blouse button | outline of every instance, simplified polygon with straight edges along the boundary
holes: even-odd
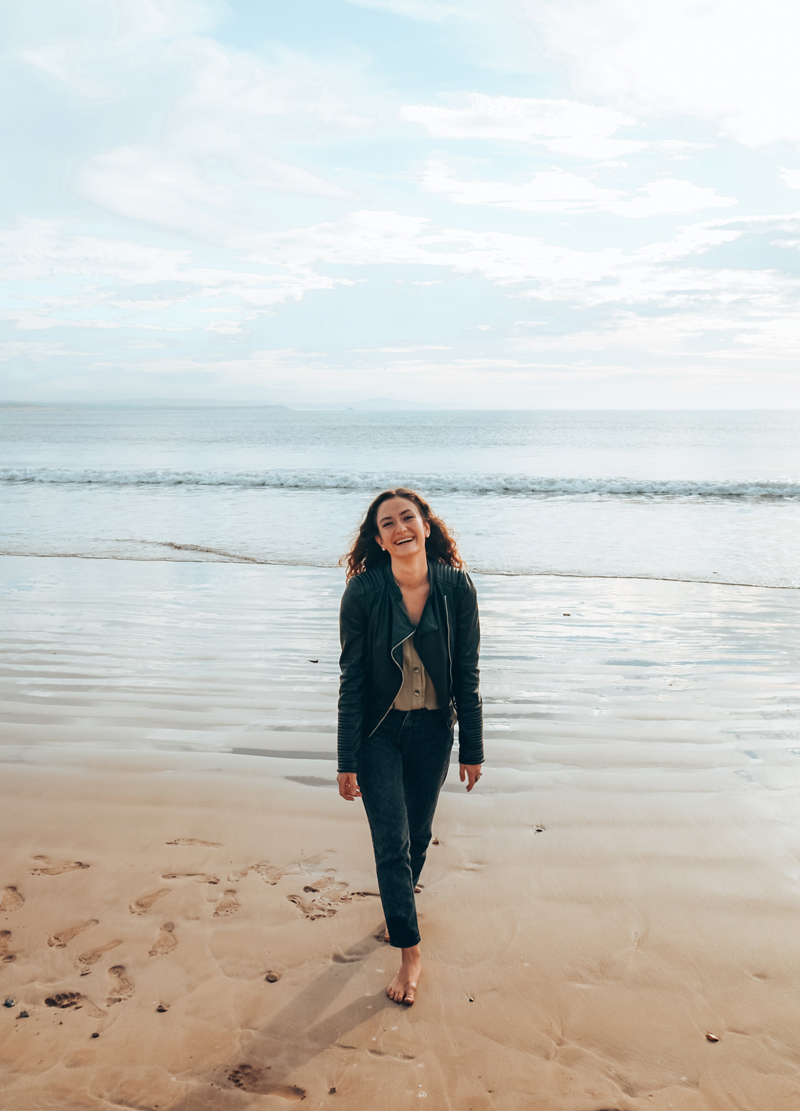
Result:
[[[414,693],[415,697],[419,697],[421,696],[421,692],[419,690],[415,690]]]

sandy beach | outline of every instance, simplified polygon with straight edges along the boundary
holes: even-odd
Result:
[[[289,567],[7,557],[0,559],[3,663],[0,672],[0,976],[0,1068],[2,1109],[210,1111],[244,1108],[407,1108],[422,1100],[437,1111],[795,1111],[800,1104],[800,942],[795,917],[800,907],[800,701],[797,636],[800,592],[656,581],[478,576],[484,632],[483,669],[488,764],[479,790],[467,798],[453,767],[441,801],[420,901],[425,966],[418,1002],[408,1010],[383,995],[397,957],[380,939],[382,920],[364,815],[335,793],[336,618],[342,573]]]

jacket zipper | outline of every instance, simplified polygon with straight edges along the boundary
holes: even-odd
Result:
[[[452,701],[453,684],[452,665],[452,661],[450,645],[450,634],[449,611],[446,594],[444,596],[447,630],[447,643],[450,685],[451,699]]]
[[[393,654],[395,649],[403,644],[414,635],[413,631],[391,648],[391,657],[400,670],[402,677],[401,686],[384,714],[377,724],[367,737],[371,737],[380,726],[388,715],[392,708],[396,699],[402,690],[405,680],[405,674],[402,666],[398,664]]]

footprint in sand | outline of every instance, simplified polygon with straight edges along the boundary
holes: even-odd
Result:
[[[370,892],[350,892],[346,883],[335,880],[335,871],[329,870],[326,874],[311,884],[304,886],[304,892],[313,898],[305,900],[302,896],[292,895],[286,897],[300,909],[304,916],[312,920],[323,917],[331,917],[340,908],[335,904],[372,897]]]
[[[121,940],[116,939],[108,942],[104,945],[80,954],[75,961],[75,967],[80,971],[81,975],[87,975],[91,966],[95,964],[105,953],[110,951],[122,944]]]
[[[42,855],[32,857],[35,860],[41,862],[38,866],[30,871],[30,875],[42,875],[53,876],[62,874],[69,871],[86,869],[91,866],[79,861],[59,860],[61,861],[54,860]]]
[[[286,897],[290,902],[297,906],[305,918],[313,921],[317,919],[332,916],[336,914],[337,908],[321,898],[313,901],[307,900],[298,895],[290,895]]]
[[[301,870],[307,873],[313,871],[317,871],[325,859],[332,854],[333,850],[325,850],[311,857],[304,857],[297,865]]]
[[[46,1006],[62,1009],[79,1009],[83,1007],[91,1017],[96,1018],[104,1017],[106,1013],[89,999],[78,992],[62,992],[44,1000]]]
[[[72,927],[66,928],[48,938],[48,945],[52,947],[63,948],[72,940],[81,933],[90,928],[98,924],[98,920],[91,919]]]
[[[111,994],[107,1000],[107,1005],[110,1006],[130,997],[134,992],[134,985],[125,973],[125,967],[120,965],[109,968],[108,974],[111,985],[110,989]]]
[[[347,884],[335,880],[335,873],[330,872],[312,884],[304,886],[304,892],[314,894],[318,894],[325,892],[327,898],[342,899],[347,891]]]
[[[16,954],[10,952],[10,945],[11,931],[3,929],[0,933],[0,963],[8,963],[13,962],[16,958]]]
[[[285,872],[271,865],[267,861],[253,865],[252,870],[258,874],[265,882],[271,885],[275,885],[282,878]]]
[[[174,935],[175,926],[173,922],[167,922],[162,925],[153,947],[149,952],[149,956],[163,955],[169,953],[177,946],[178,942]]]
[[[184,837],[167,842],[164,844],[179,846],[195,846],[218,847],[222,847],[221,843],[213,842],[195,838],[188,838]]]
[[[235,914],[240,908],[240,904],[236,896],[236,890],[230,889],[225,891],[214,912],[214,917],[225,917]]]
[[[229,873],[226,878],[227,882],[232,883],[237,883],[242,881],[248,874],[251,869],[248,865]]]
[[[337,949],[332,954],[332,962],[340,964],[345,964],[361,962],[373,952],[374,948],[371,944],[358,943],[344,951]],[[384,934],[381,932],[377,939],[382,940]]]
[[[170,888],[162,888],[154,892],[142,895],[129,905],[129,910],[131,914],[142,915],[152,908],[152,907],[157,900],[170,892]]]
[[[200,883],[217,884],[220,882],[218,876],[202,873],[172,873],[163,875],[161,878],[165,880],[171,880],[190,879]]]
[[[16,887],[9,886],[4,889],[2,897],[0,900],[0,912],[9,912],[17,909],[24,904],[24,899],[19,893]]]
[[[306,1091],[300,1087],[273,1083],[268,1076],[269,1066],[263,1069],[258,1068],[245,1063],[230,1072],[227,1077],[228,1081],[241,1090],[253,1093],[275,1095],[287,1100],[299,1101],[306,1099]]]
[[[250,867],[268,884],[275,885],[285,876],[303,874],[308,875],[318,870],[321,863],[330,854],[329,850],[302,861],[293,863],[281,868],[264,861],[255,864]],[[251,869],[245,868],[236,873],[232,873],[228,882],[236,882],[244,878]]]

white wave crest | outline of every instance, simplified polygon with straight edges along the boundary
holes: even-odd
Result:
[[[743,500],[800,500],[800,480],[773,480],[703,481],[636,479],[623,477],[597,478],[544,477],[513,474],[423,474],[403,476],[400,482],[396,474],[313,470],[217,471],[181,471],[162,469],[105,470],[20,467],[0,467],[0,482],[7,484],[69,484],[87,486],[162,486],[262,488],[311,491],[331,490],[375,492],[405,484],[430,494],[502,495],[530,497],[548,497]]]

